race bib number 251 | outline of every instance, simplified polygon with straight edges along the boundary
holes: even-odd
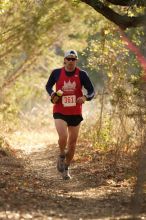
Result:
[[[70,95],[66,96],[63,96],[62,99],[62,103],[64,106],[65,107],[69,107],[76,106],[76,96],[74,95]]]

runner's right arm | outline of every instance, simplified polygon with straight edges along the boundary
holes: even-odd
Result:
[[[49,95],[51,96],[55,91],[54,92],[53,87],[57,81],[59,77],[60,73],[60,69],[57,69],[53,70],[51,74],[50,75],[50,76],[46,85],[46,89]]]
[[[56,69],[54,70],[53,70],[50,76],[46,85],[46,89],[51,98],[51,102],[54,104],[58,102],[59,101],[59,97],[53,89],[53,87],[57,81],[59,77],[60,73],[60,69]]]

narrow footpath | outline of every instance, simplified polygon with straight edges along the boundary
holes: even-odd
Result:
[[[64,219],[74,220],[91,219],[134,219],[129,217],[130,215],[130,203],[132,190],[130,184],[126,181],[122,179],[117,181],[113,180],[111,176],[105,175],[105,171],[100,166],[100,160],[98,172],[95,173],[90,171],[90,163],[87,164],[83,162],[74,161],[71,169],[72,179],[66,181],[62,179],[56,168],[56,161],[58,152],[56,143],[57,141],[57,137],[53,130],[49,130],[49,134],[47,131],[18,131],[12,134],[10,138],[17,155],[20,157],[16,158],[11,158],[0,154],[0,174],[1,178],[0,187],[0,220],[10,219],[14,220],[19,219],[55,220]],[[146,215],[142,215],[139,219],[146,219]]]

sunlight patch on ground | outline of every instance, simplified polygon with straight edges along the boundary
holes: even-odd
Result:
[[[44,130],[37,130],[39,131],[33,130],[29,131],[25,130],[21,131],[17,131],[10,135],[9,137],[9,141],[11,144],[16,150],[20,150],[24,152],[22,153],[29,154],[30,154],[35,151],[40,151],[45,148],[49,145],[57,143],[57,133],[52,129],[48,129],[48,131]]]
[[[77,198],[82,198],[80,199],[86,198],[84,199],[88,198],[99,199],[103,199],[108,196],[107,195],[111,198],[112,197],[112,199],[115,199],[117,196],[113,194],[113,197],[112,194],[113,193],[120,193],[121,191],[122,190],[123,196],[125,192],[125,195],[128,190],[129,192],[129,190],[127,187],[125,190],[124,186],[122,189],[120,186],[120,188],[113,187],[113,188],[110,186],[100,186],[102,187],[94,188],[89,188],[81,191],[75,192],[77,191],[73,192],[69,192],[68,195],[75,196]]]
[[[39,211],[37,212],[32,212],[34,211],[27,213],[25,213],[21,211],[16,211],[18,212],[12,211],[3,211],[1,212],[0,213],[0,219],[6,219],[5,217],[7,216],[7,219],[11,219],[11,220],[14,219],[12,220],[16,219],[14,220],[19,219],[17,220],[22,219],[43,219],[52,220],[54,219],[50,216],[50,217],[47,215],[45,215]],[[50,210],[50,215],[56,215],[54,214],[56,213],[52,210]]]

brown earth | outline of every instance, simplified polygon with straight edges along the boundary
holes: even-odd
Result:
[[[32,131],[17,131],[9,135],[9,142],[15,150],[15,157],[12,157],[0,154],[0,204],[0,219],[4,220],[7,219],[31,219],[44,220],[73,219],[77,220],[88,219],[135,219],[131,214],[131,197],[133,193],[133,185],[134,179],[130,165],[130,159],[126,157],[122,159],[117,167],[113,167],[112,158],[112,152],[109,152],[106,156],[97,151],[92,156],[87,158],[84,153],[88,147],[79,141],[74,161],[71,168],[72,179],[67,181],[63,180],[56,169],[56,162],[58,151],[56,143],[57,141],[57,137],[53,129],[48,131]],[[141,214],[136,219],[146,219],[146,200],[141,209]]]

